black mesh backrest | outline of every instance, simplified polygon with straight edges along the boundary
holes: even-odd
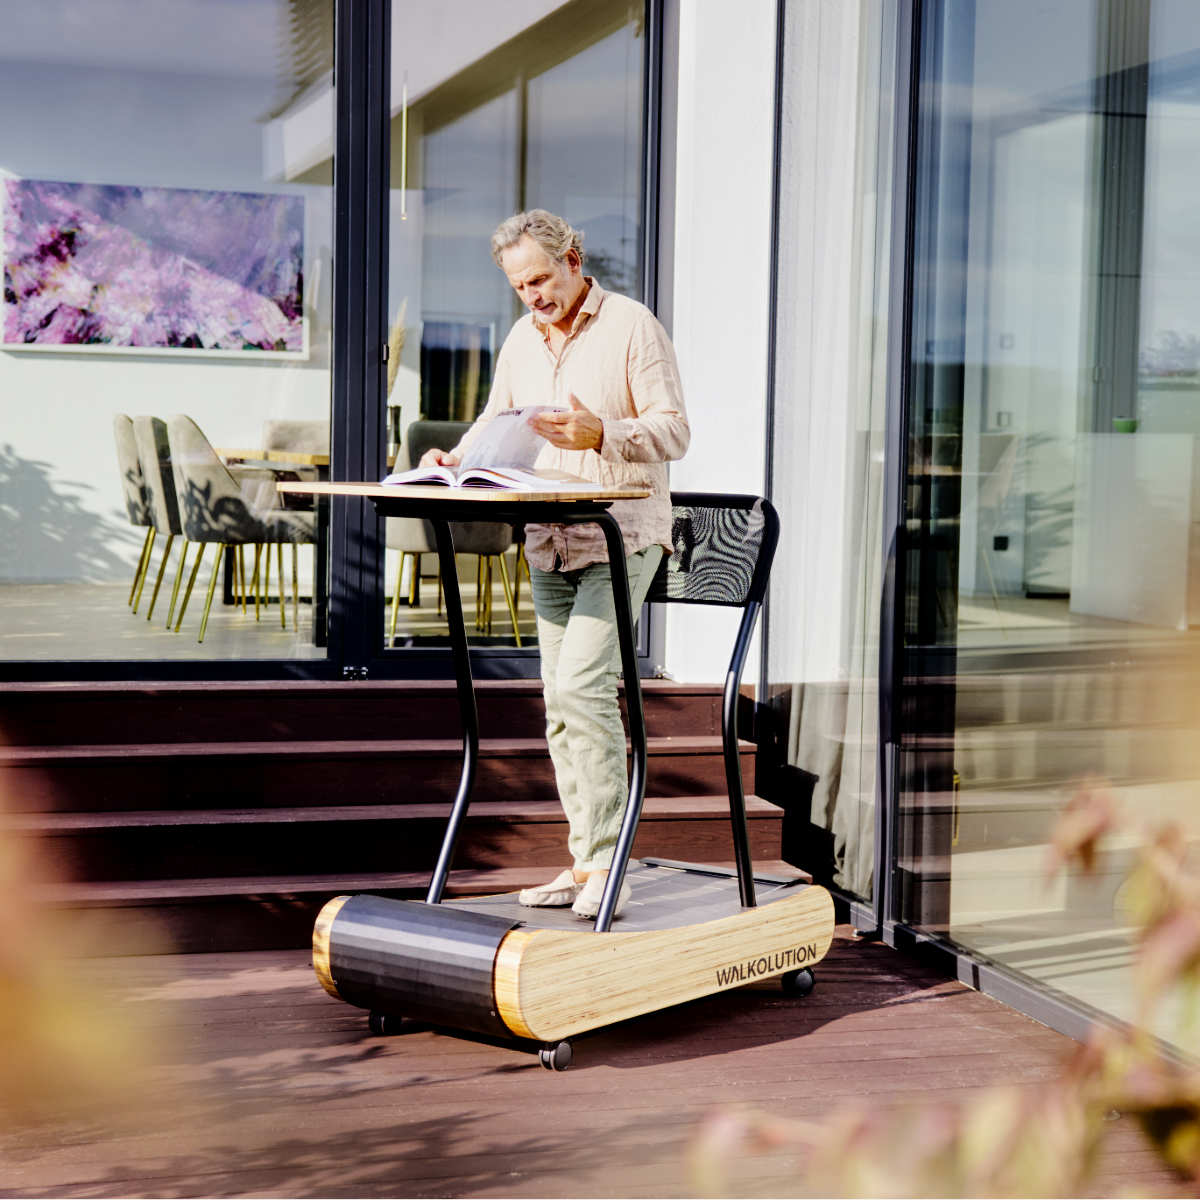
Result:
[[[680,492],[672,493],[672,553],[663,559],[646,599],[651,602],[674,602],[730,606],[743,606],[763,599],[778,538],[778,516],[769,501],[757,496]]]

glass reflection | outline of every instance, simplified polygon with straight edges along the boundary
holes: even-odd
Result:
[[[486,403],[496,354],[522,309],[491,257],[489,237],[500,221],[518,210],[540,207],[561,213],[585,233],[586,270],[606,286],[641,299],[643,100],[644,43],[640,7],[617,1],[561,4],[535,22],[530,13],[477,0],[456,0],[433,11],[411,6],[395,14],[393,54],[392,186],[389,303],[395,353],[389,386],[388,441],[400,467],[409,465],[409,432],[422,421],[417,438],[445,438],[450,448]],[[462,598],[472,641],[499,646],[531,645],[537,636],[518,529],[505,550],[459,554]],[[388,521],[384,646],[446,643],[434,546],[421,523]]]
[[[285,151],[284,128],[312,94],[327,90],[332,61],[333,2],[291,5],[285,0],[214,6],[201,0],[163,0],[151,21],[137,0],[49,1],[36,5],[0,0],[0,99],[14,118],[0,130],[0,208],[3,212],[4,305],[0,317],[0,394],[6,399],[0,466],[0,659],[322,658],[325,654],[319,590],[324,577],[310,515],[282,515],[272,487],[276,471],[317,472],[329,454],[332,198],[329,184]],[[243,582],[232,550],[229,570],[213,573],[221,538],[207,542],[202,571],[192,575],[200,547],[182,528],[166,425],[177,414],[187,413],[219,456],[207,468],[209,485],[226,489],[241,517],[227,522],[225,542],[260,564]],[[303,534],[294,560],[291,541],[255,551],[256,539],[286,526]],[[139,451],[124,417],[156,420]],[[206,626],[202,617],[210,584],[217,588]],[[280,604],[280,549],[283,554],[287,603]],[[258,601],[257,621],[241,598]]]
[[[1132,956],[1120,894],[1140,832],[1114,833],[1104,842],[1097,872],[1045,878],[1047,844],[1066,804],[1083,790],[1106,788],[1139,828],[1177,821],[1193,839],[1200,830],[1195,803],[1197,711],[1190,669],[1200,614],[1200,478],[1197,474],[1200,249],[1188,214],[1200,132],[1200,12],[1191,4],[1119,0],[1060,6],[982,1],[934,6],[923,34],[939,83],[925,98],[917,214],[924,291],[916,301],[910,441],[906,661],[915,690],[905,742],[901,838],[904,918],[945,934],[1055,992],[1118,1016],[1130,1016]]]

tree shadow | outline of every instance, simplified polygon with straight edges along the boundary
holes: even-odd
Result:
[[[23,564],[24,577],[33,581],[104,581],[129,575],[130,557],[122,548],[138,546],[145,531],[111,519],[85,506],[86,494],[95,490],[90,485],[56,480],[51,463],[22,458],[8,442],[0,448],[0,561],[6,562],[11,573],[15,564]]]

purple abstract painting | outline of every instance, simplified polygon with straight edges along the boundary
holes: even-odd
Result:
[[[304,200],[298,196],[20,180],[5,180],[4,263],[4,305],[0,344],[7,347],[137,348],[146,351],[192,350],[305,353],[302,309]]]

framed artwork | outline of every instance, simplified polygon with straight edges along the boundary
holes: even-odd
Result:
[[[303,196],[11,179],[2,180],[4,301],[0,322],[0,349],[299,359],[308,357],[307,326],[303,311],[304,200]]]

